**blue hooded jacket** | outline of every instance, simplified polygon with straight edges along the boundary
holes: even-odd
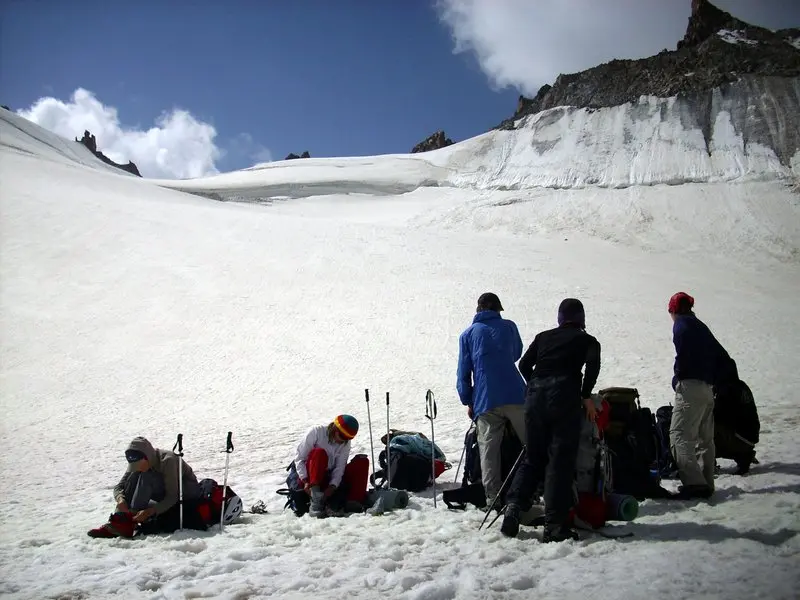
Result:
[[[524,404],[526,384],[515,364],[522,354],[523,348],[522,341],[516,325],[513,321],[502,318],[497,311],[487,310],[476,314],[470,327],[461,334],[459,342],[459,357],[457,377],[457,389],[462,404],[473,407],[473,419],[487,411],[500,406],[512,404]]]

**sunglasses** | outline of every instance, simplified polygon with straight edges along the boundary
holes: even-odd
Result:
[[[129,451],[131,450],[125,452],[125,457],[128,463],[132,464],[140,461],[147,457],[142,453],[137,451]]]

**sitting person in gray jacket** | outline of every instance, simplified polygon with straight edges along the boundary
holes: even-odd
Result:
[[[172,451],[155,448],[145,437],[136,437],[131,442],[125,452],[128,468],[113,491],[116,507],[108,522],[103,525],[88,532],[88,536],[105,538],[124,537],[133,537],[138,525],[164,514],[178,505],[180,493],[179,480],[182,474],[182,491],[184,501],[192,501],[201,497],[201,489],[192,468],[185,462],[180,465],[179,457]]]

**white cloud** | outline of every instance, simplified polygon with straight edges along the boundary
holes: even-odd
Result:
[[[436,0],[440,18],[451,30],[456,52],[472,52],[493,86],[501,88],[511,86],[530,96],[534,95],[543,84],[552,83],[558,74],[578,72],[615,58],[639,58],[653,55],[666,48],[673,50],[685,32],[691,12],[691,0]],[[711,0],[716,6],[749,23],[770,28],[796,27],[800,25],[800,3],[794,0]]]
[[[457,52],[473,52],[492,85],[502,88],[510,86],[533,96],[544,83],[552,83],[558,74],[577,72],[615,58],[636,58],[652,55],[665,48],[674,49],[678,40],[683,36],[691,10],[689,0],[438,0],[437,7],[441,20],[450,28]]]
[[[174,109],[159,116],[154,126],[146,130],[122,127],[115,107],[104,106],[90,91],[78,88],[67,103],[52,97],[41,98],[27,110],[17,111],[20,115],[51,131],[70,139],[81,136],[86,129],[96,136],[98,149],[116,162],[125,163],[131,159],[138,167],[143,176],[158,178],[189,178],[218,173],[215,163],[224,153],[214,142],[217,132],[213,126],[197,119],[186,110]]]

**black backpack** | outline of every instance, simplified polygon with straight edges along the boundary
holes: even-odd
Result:
[[[485,491],[482,484],[482,474],[476,427],[472,427],[465,436],[464,474],[461,488],[445,490],[442,497],[448,508],[462,510],[466,508],[466,504],[473,504],[480,508],[486,507]],[[503,480],[505,480],[522,451],[522,444],[508,421],[504,431],[501,447],[501,473]],[[502,502],[508,488],[503,493]]]
[[[407,453],[394,450],[391,454],[391,489],[399,489],[414,492],[419,492],[429,487],[432,481],[431,472],[432,465],[430,457],[424,457],[414,453]],[[381,468],[369,479],[376,488],[381,487],[389,481],[387,470],[386,451],[382,450],[379,455],[379,464]]]
[[[286,481],[287,488],[282,488],[277,490],[277,494],[288,497],[284,508],[290,508],[296,516],[301,517],[309,511],[310,507],[310,496],[305,492],[300,484],[300,479],[295,467],[294,460],[285,468],[288,473]]]
[[[482,482],[482,474],[476,427],[472,427],[465,436],[464,474],[461,485],[478,484]],[[522,451],[522,444],[508,421],[505,427],[501,448],[501,477],[505,479]]]
[[[659,447],[659,454],[657,467],[660,476],[665,479],[673,479],[677,477],[678,473],[677,465],[671,452],[670,443],[670,431],[673,408],[671,405],[666,405],[657,409],[656,414],[656,434]]]
[[[657,467],[659,462],[660,450],[656,430],[656,421],[650,409],[641,407],[638,390],[634,388],[622,388],[617,387],[600,390],[600,395],[610,404],[610,421],[605,433],[605,439],[612,458],[612,476],[615,493],[631,495],[638,499],[671,497],[671,493],[661,487]]]

